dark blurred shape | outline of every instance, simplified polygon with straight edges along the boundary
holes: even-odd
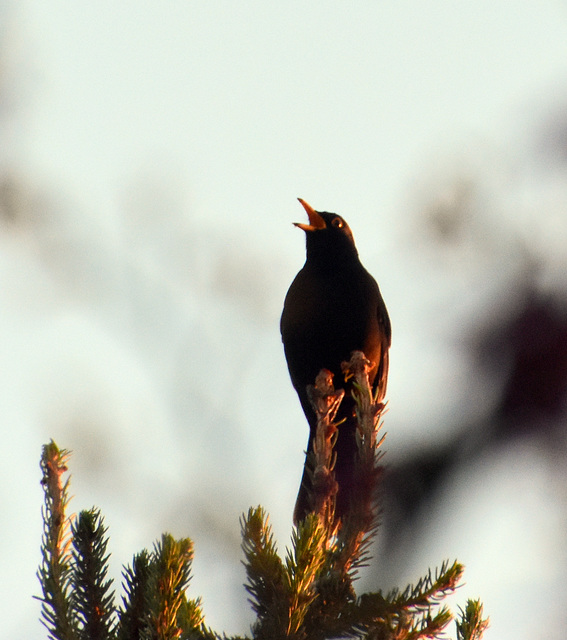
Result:
[[[520,431],[540,431],[543,425],[558,423],[565,416],[567,392],[567,314],[561,304],[549,297],[543,297],[534,292],[528,298],[517,316],[510,319],[504,326],[496,327],[487,335],[481,348],[493,350],[509,358],[510,368],[494,421],[502,438],[513,437]]]
[[[472,180],[465,177],[458,177],[453,183],[446,185],[440,190],[436,197],[423,212],[425,229],[432,235],[436,243],[442,243],[446,245],[452,245],[461,241],[462,237],[466,233],[473,217],[474,199],[478,196],[476,183]]]
[[[408,537],[419,538],[419,532],[416,526],[423,509],[438,493],[459,457],[462,448],[456,439],[443,446],[423,452],[415,451],[404,461],[392,466],[386,465],[383,487],[383,500],[384,512],[382,533],[387,548],[391,549],[399,546],[400,542],[407,542]]]
[[[0,174],[0,222],[11,227],[20,226],[26,222],[29,215],[29,205],[30,195],[23,181],[11,173]]]
[[[434,450],[412,452],[404,462],[386,469],[384,489],[385,509],[384,519],[385,545],[391,550],[397,546],[400,540],[420,539],[419,520],[426,506],[434,500],[456,467],[465,461],[468,465],[477,463],[488,451],[500,448],[518,437],[530,438],[551,455],[557,453],[557,448],[565,445],[564,431],[567,426],[567,302],[543,295],[532,289],[508,316],[485,328],[471,344],[471,355],[476,364],[476,375],[501,388],[501,394],[489,416],[479,415],[478,422],[453,425],[454,438]]]
[[[564,94],[549,110],[538,133],[536,148],[542,158],[549,160],[561,165],[567,162],[567,100]]]

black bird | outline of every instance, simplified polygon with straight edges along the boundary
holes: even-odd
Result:
[[[313,385],[320,370],[324,368],[334,373],[334,387],[345,389],[345,395],[337,416],[337,420],[345,419],[340,426],[335,447],[336,456],[335,477],[339,487],[336,499],[335,518],[343,517],[348,511],[353,489],[352,468],[356,451],[354,405],[350,392],[350,384],[345,382],[341,370],[341,363],[350,359],[352,350],[361,350],[374,365],[369,374],[370,382],[374,389],[380,386],[381,393],[385,393],[389,363],[388,351],[391,343],[391,325],[387,310],[376,282],[360,262],[352,233],[346,221],[338,214],[315,211],[308,203],[299,199],[309,218],[309,224],[293,223],[306,232],[306,262],[291,284],[285,299],[280,328],[290,377],[310,426],[310,431],[304,471],[294,513],[294,522],[299,523],[311,510],[309,466],[316,427],[316,417],[308,399],[307,386]]]

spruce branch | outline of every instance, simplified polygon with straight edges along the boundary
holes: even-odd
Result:
[[[59,449],[52,439],[49,444],[43,446],[40,464],[45,498],[42,510],[43,524],[43,532],[41,550],[42,559],[37,573],[42,589],[42,622],[48,630],[49,638],[53,640],[78,640],[78,622],[71,605],[70,596],[72,592],[71,569],[72,558],[70,548],[71,543],[69,521],[65,515],[69,500],[69,478],[63,479],[63,475],[68,471],[67,464],[71,452],[64,449]]]
[[[384,625],[394,636],[414,640],[421,638],[436,638],[440,635],[454,616],[446,606],[439,606],[441,601],[457,588],[464,570],[463,566],[457,562],[450,565],[445,561],[433,575],[430,571],[414,585],[408,585],[402,593],[397,589],[392,590],[384,597],[381,592],[362,595],[358,600],[358,611],[356,611],[360,629],[374,630]]]
[[[459,618],[456,622],[457,632],[457,640],[480,640],[484,632],[489,627],[489,618],[483,619],[483,607],[480,600],[475,600],[469,599],[464,610],[459,607]]]
[[[257,622],[254,627],[254,638],[282,638],[287,631],[289,614],[288,590],[286,588],[285,568],[281,559],[278,554],[271,527],[264,511],[260,506],[255,509],[249,509],[248,515],[241,520],[242,538],[242,546],[245,557],[244,563],[247,576],[246,589],[251,596],[249,600],[257,616]]]
[[[190,578],[190,568],[192,557],[192,546],[188,539],[176,540],[165,533],[160,543],[155,544],[152,554],[145,550],[133,557],[132,565],[125,568],[123,572],[125,594],[122,599],[116,636],[117,640],[142,640],[168,638],[180,638],[184,640],[213,640],[218,637],[204,626],[200,600],[188,600],[185,594]]]
[[[143,640],[147,624],[147,607],[149,600],[149,581],[151,572],[149,551],[145,550],[135,555],[131,566],[125,567],[122,574],[125,594],[122,598],[122,605],[119,611],[119,622],[117,628],[117,640]]]
[[[336,458],[334,447],[338,433],[338,424],[334,421],[344,395],[344,389],[335,390],[332,382],[334,374],[323,368],[316,377],[315,384],[307,387],[308,397],[317,417],[317,423],[315,436],[313,444],[313,458],[314,464],[311,487],[313,512],[317,515],[322,525],[333,535],[338,524],[335,520],[335,503],[338,486],[333,472]]]
[[[455,561],[450,565],[448,561],[444,561],[439,569],[437,569],[433,575],[430,569],[426,576],[422,577],[415,586],[409,585],[401,594],[397,589],[391,590],[386,599],[396,606],[406,609],[418,610],[428,608],[448,595],[455,591],[462,577],[464,570],[463,565]]]
[[[285,575],[289,601],[289,608],[288,637],[294,637],[301,638],[305,637],[305,631],[301,631],[311,605],[318,595],[317,588],[317,581],[325,561],[327,542],[327,533],[316,516],[310,515],[294,530],[292,537],[292,551],[288,551],[286,561],[286,571]]]
[[[197,630],[202,623],[203,619],[198,601],[188,601],[185,593],[190,580],[190,572],[193,555],[193,546],[191,540],[187,538],[176,540],[169,534],[163,534],[161,540],[154,545],[154,550],[151,557],[149,581],[149,596],[147,625],[149,630],[149,637],[156,640],[173,640]]]
[[[94,508],[88,511],[82,511],[71,527],[73,548],[72,578],[73,590],[69,599],[80,624],[80,639],[85,640],[106,640],[112,637],[115,624],[114,615],[114,593],[110,591],[113,580],[107,579],[109,554],[106,552],[108,540],[100,511]]]
[[[378,434],[381,428],[380,419],[385,408],[379,389],[373,394],[368,375],[374,364],[367,359],[361,351],[353,351],[350,361],[341,363],[346,379],[353,378],[352,396],[355,402],[357,425],[356,435],[357,449],[353,470],[354,482],[356,489],[350,510],[342,525],[339,534],[339,543],[340,553],[337,559],[343,571],[349,571],[353,580],[358,569],[366,564],[369,559],[368,550],[378,525],[378,513],[377,501],[380,482],[382,475],[382,467],[379,463],[383,455],[381,451],[385,436],[378,439]]]
[[[315,440],[316,470],[320,470],[320,477],[329,473],[331,480],[320,486],[335,486],[334,492],[318,491],[314,473],[313,484],[315,514],[326,529],[324,562],[316,583],[318,596],[306,617],[306,627],[310,638],[322,638],[350,631],[356,619],[355,592],[352,584],[357,572],[369,559],[368,550],[377,525],[376,495],[381,473],[379,448],[384,440],[376,438],[384,405],[372,392],[367,374],[373,365],[364,356],[363,352],[353,352],[351,360],[342,366],[347,379],[353,378],[353,397],[355,401],[358,426],[356,436],[358,454],[355,458],[353,471],[356,489],[349,511],[341,521],[334,521],[334,496],[336,492],[333,470],[333,448],[337,426],[333,422],[345,392],[334,390],[331,373],[323,369],[317,377],[315,386],[308,389],[310,400],[317,417],[317,428]]]
[[[380,389],[373,395],[367,375],[372,365],[361,352],[354,352],[344,371],[351,382],[357,421],[357,451],[353,463],[353,476],[356,489],[349,509],[340,520],[335,518],[336,483],[334,473],[337,411],[343,398],[343,391],[333,389],[331,373],[322,370],[309,394],[318,418],[312,461],[313,511],[293,529],[291,544],[283,560],[278,553],[266,512],[259,506],[241,518],[242,541],[247,579],[245,586],[257,618],[252,628],[253,640],[328,640],[341,637],[369,640],[418,640],[441,637],[453,616],[442,600],[457,588],[463,573],[462,564],[445,562],[435,573],[430,571],[413,586],[357,596],[353,585],[359,568],[369,560],[369,547],[378,525],[377,491],[381,478],[381,417],[385,407]],[[108,559],[106,530],[99,510],[83,511],[71,527],[64,511],[68,501],[68,479],[63,481],[68,455],[52,442],[43,449],[42,467],[45,496],[42,560],[38,573],[43,589],[42,618],[53,640],[230,640],[205,626],[199,598],[191,601],[186,596],[194,550],[188,538],[177,540],[165,533],[150,553],[144,549],[123,572],[124,593],[121,606],[116,611],[107,572]],[[487,626],[479,601],[469,601],[457,620],[457,640],[479,640]]]

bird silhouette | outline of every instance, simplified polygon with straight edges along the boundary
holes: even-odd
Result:
[[[312,509],[310,467],[317,422],[315,413],[308,398],[307,387],[314,384],[317,375],[321,369],[328,369],[334,376],[335,389],[345,389],[345,394],[337,415],[336,421],[344,420],[339,426],[335,449],[335,478],[338,484],[335,507],[335,519],[343,518],[348,512],[355,487],[353,480],[353,467],[356,451],[354,401],[351,396],[351,382],[344,380],[340,363],[350,360],[351,351],[360,350],[374,364],[369,372],[369,382],[383,399],[386,389],[389,364],[389,349],[391,342],[391,326],[389,316],[376,281],[361,264],[350,227],[342,217],[333,213],[315,211],[305,200],[299,199],[308,216],[309,223],[293,223],[306,233],[306,262],[293,281],[286,295],[280,326],[285,355],[292,383],[298,395],[310,429],[303,475],[294,512],[294,520],[297,525]]]

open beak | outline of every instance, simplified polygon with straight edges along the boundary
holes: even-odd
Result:
[[[307,232],[315,231],[316,230],[325,228],[326,224],[322,216],[316,211],[307,202],[300,198],[297,198],[305,210],[308,216],[309,220],[309,224],[301,223],[293,223],[294,225]]]

